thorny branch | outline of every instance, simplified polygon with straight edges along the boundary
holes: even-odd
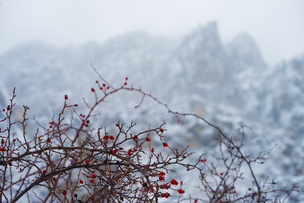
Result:
[[[88,111],[86,115],[77,111],[77,104],[69,104],[68,96],[64,95],[64,105],[55,120],[55,116],[49,123],[49,127],[40,127],[44,132],[37,130],[34,136],[27,135],[27,112],[29,108],[24,106],[23,121],[14,121],[13,111],[15,94],[15,88],[9,105],[3,109],[4,117],[0,121],[3,125],[6,121],[7,126],[4,130],[0,130],[1,145],[0,156],[0,202],[16,202],[20,199],[29,201],[34,196],[44,202],[121,202],[125,201],[134,202],[158,202],[160,198],[167,198],[178,195],[177,201],[204,202],[228,202],[249,201],[264,202],[268,201],[267,194],[277,194],[275,201],[279,199],[281,193],[286,193],[287,199],[293,191],[302,192],[294,186],[288,190],[279,190],[272,187],[268,188],[257,180],[252,164],[264,159],[267,152],[256,157],[247,155],[242,151],[243,141],[226,135],[221,128],[211,123],[204,118],[192,113],[181,113],[171,110],[166,103],[162,102],[152,95],[132,86],[127,85],[128,77],[121,86],[116,88],[110,85],[91,65],[103,83],[96,81],[98,89],[91,88],[91,92],[95,95],[95,102],[91,105],[84,100]],[[182,117],[195,117],[217,130],[220,156],[214,158],[223,164],[225,171],[220,173],[215,165],[206,161],[201,153],[196,162],[192,164],[186,162],[187,158],[194,154],[188,152],[190,145],[182,149],[175,149],[168,143],[164,142],[165,132],[165,122],[158,126],[139,131],[134,121],[128,126],[119,122],[110,127],[96,126],[91,123],[91,118],[97,116],[94,112],[108,97],[120,91],[137,92],[143,96],[136,108],[140,107],[146,98],[152,99],[164,107],[180,121]],[[196,198],[186,197],[183,187],[183,181],[165,180],[165,176],[169,174],[173,165],[183,167],[186,171],[195,170],[199,172],[202,186],[200,196]],[[235,186],[238,180],[244,178],[241,170],[243,162],[248,166],[256,190],[238,196]],[[67,108],[73,108],[71,121],[67,122],[65,117]],[[17,136],[14,132],[18,123],[22,127],[22,136]],[[151,141],[158,139],[162,146],[154,146]],[[39,191],[48,189],[43,197]],[[163,146],[161,152],[154,152]],[[115,129],[115,135],[110,133]],[[204,167],[199,166],[203,163]]]

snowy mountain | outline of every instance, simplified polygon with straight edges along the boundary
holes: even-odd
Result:
[[[39,42],[21,45],[0,56],[1,83],[0,90],[0,105],[4,108],[8,103],[8,92],[12,91],[13,87],[17,87],[17,102],[31,107],[31,114],[43,123],[47,123],[55,111],[61,107],[65,93],[76,103],[82,103],[82,97],[92,98],[90,90],[98,77],[91,68],[90,63],[94,64],[99,73],[113,85],[119,85],[127,75],[135,87],[141,87],[169,105],[172,109],[184,112],[192,112],[205,117],[212,122],[224,128],[228,132],[234,133],[242,121],[254,129],[248,133],[248,150],[255,152],[278,144],[267,167],[271,169],[271,164],[277,163],[280,167],[271,174],[276,178],[288,171],[289,181],[303,181],[303,175],[304,157],[302,152],[304,127],[304,56],[298,57],[287,62],[283,62],[272,68],[265,63],[257,45],[252,37],[245,33],[240,34],[227,44],[222,44],[216,23],[210,23],[204,27],[200,26],[180,41],[174,41],[169,39],[152,37],[142,32],[129,33],[112,39],[104,44],[89,43],[77,48],[73,47],[58,49]],[[137,104],[139,98],[133,95],[126,94],[121,96],[125,99],[109,101],[108,108],[102,109],[102,114],[107,118],[104,122],[114,122],[118,119],[123,121],[138,120],[145,116],[147,123],[168,121],[168,133],[183,136],[191,144],[199,149],[203,146],[212,149],[214,143],[212,130],[195,120],[189,118],[187,128],[178,127],[174,120],[169,118],[166,112],[152,101],[147,101],[139,111],[130,110]],[[180,141],[171,139],[177,145],[184,145]]]

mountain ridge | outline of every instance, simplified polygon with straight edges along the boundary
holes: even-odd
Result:
[[[105,79],[115,86],[120,85],[126,76],[135,87],[141,87],[169,105],[173,109],[183,112],[193,112],[205,117],[211,122],[224,127],[233,134],[242,121],[255,129],[250,135],[251,142],[256,142],[260,148],[271,146],[275,141],[282,150],[273,155],[274,163],[279,164],[280,173],[289,172],[290,181],[298,180],[303,181],[299,174],[304,173],[302,167],[304,163],[298,163],[299,159],[304,160],[304,156],[298,153],[304,143],[301,139],[304,132],[304,97],[302,97],[304,90],[304,54],[274,66],[267,65],[254,40],[249,34],[242,33],[225,45],[221,40],[216,23],[212,22],[204,26],[200,26],[186,36],[181,41],[173,42],[164,38],[154,38],[142,32],[130,33],[114,38],[103,44],[90,43],[77,47],[70,47],[62,49],[39,43],[22,45],[0,55],[0,66],[3,77],[1,82],[0,93],[7,96],[0,96],[1,105],[5,106],[3,97],[8,97],[3,91],[17,87],[18,103],[36,107],[32,112],[42,123],[46,123],[59,108],[64,94],[68,94],[76,103],[82,103],[82,97],[93,99],[90,90],[94,86],[97,76],[92,69],[90,62]],[[118,101],[110,101],[107,108],[102,109],[102,115],[106,118],[103,122],[108,123],[116,119],[122,120],[146,118],[152,118],[153,122],[165,120],[165,112],[156,117],[155,113],[159,107],[150,101],[146,101],[139,111],[130,114],[130,107],[127,103],[136,105],[140,98],[123,94]],[[191,140],[195,139],[212,148],[212,143],[213,134],[196,122],[189,119],[187,128],[190,133],[185,139]],[[168,124],[168,128],[175,125],[173,118]],[[249,150],[255,151],[254,145],[248,145]],[[292,170],[292,164],[297,164],[297,168]],[[202,133],[206,136],[198,138]],[[280,160],[283,155],[284,161]]]

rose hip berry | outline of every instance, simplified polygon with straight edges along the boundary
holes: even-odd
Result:
[[[43,170],[43,172],[41,173],[46,174],[47,172],[47,170]]]
[[[172,179],[171,182],[172,185],[178,185],[178,181],[177,181],[174,179]]]
[[[170,187],[165,183],[161,185],[160,184],[160,189],[168,189]]]
[[[168,143],[164,142],[163,145],[164,148],[167,148],[168,147]]]
[[[166,180],[165,179],[164,176],[159,176],[159,180],[162,181]]]
[[[183,194],[185,191],[184,190],[180,188],[180,189],[177,190],[179,194]]]
[[[130,148],[127,153],[129,155],[131,155],[132,151],[133,152],[132,148]]]
[[[114,149],[112,153],[115,154],[117,153],[117,149]]]
[[[98,176],[95,174],[96,173],[92,174],[92,178],[96,178]]]
[[[166,192],[161,194],[163,196],[161,197],[169,198],[170,194],[171,193]]]
[[[205,159],[204,159],[199,160],[203,163],[206,162],[206,157]]]
[[[61,193],[65,196],[67,195],[67,191],[65,190]]]

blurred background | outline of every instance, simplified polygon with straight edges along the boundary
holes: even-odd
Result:
[[[71,101],[79,104],[79,111],[85,113],[87,109],[82,100],[83,96],[90,102],[94,97],[90,91],[98,77],[90,65],[91,62],[99,73],[111,84],[117,87],[123,84],[125,77],[129,76],[129,83],[151,93],[176,111],[195,113],[206,118],[232,135],[239,135],[239,129],[242,124],[249,126],[246,130],[246,151],[257,154],[262,150],[275,146],[266,164],[255,166],[261,180],[269,176],[286,187],[297,181],[303,189],[304,157],[303,151],[304,123],[304,37],[304,2],[300,0],[262,0],[250,1],[238,0],[224,1],[214,0],[210,1],[202,0],[184,1],[178,0],[154,1],[131,0],[127,1],[117,0],[108,1],[50,0],[41,1],[35,0],[0,0],[0,107],[6,107],[12,94],[12,89],[16,86],[17,96],[16,116],[22,116],[22,103],[31,107],[30,117],[35,117],[41,125],[46,125],[63,104],[63,95],[68,94]],[[179,124],[166,110],[154,102],[147,99],[140,109],[133,109],[140,99],[139,94],[123,93],[109,101],[99,109],[101,116],[95,120],[105,126],[121,121],[127,123],[134,120],[144,127],[150,124],[157,126],[166,120],[167,140],[177,147],[183,147],[186,141],[197,153],[204,153],[212,159],[211,154],[217,150],[214,131],[196,119],[186,118],[184,125]],[[189,188],[200,184],[191,177],[185,176],[185,183],[189,179]],[[37,124],[32,120],[28,130],[33,132]],[[295,194],[289,202],[300,202],[300,198]],[[180,136],[184,139],[173,139]]]
[[[91,41],[103,43],[110,38],[138,30],[143,31],[154,36],[163,36],[173,39],[181,39],[199,25],[204,25],[212,20],[217,22],[221,38],[224,43],[228,42],[241,32],[248,32],[258,44],[266,62],[272,65],[284,59],[289,59],[304,52],[302,34],[304,30],[303,19],[304,2],[300,0],[285,1],[281,0],[270,0],[266,2],[261,0],[253,1],[244,1],[240,0],[224,1],[216,0],[212,1],[202,0],[194,0],[189,3],[181,0],[151,1],[129,0],[131,1],[114,0],[109,2],[104,0],[84,2],[79,0],[54,1],[48,0],[43,1],[35,0],[18,0],[12,1],[2,0],[0,8],[1,41],[0,54],[20,44],[40,40],[57,47],[78,46]]]

